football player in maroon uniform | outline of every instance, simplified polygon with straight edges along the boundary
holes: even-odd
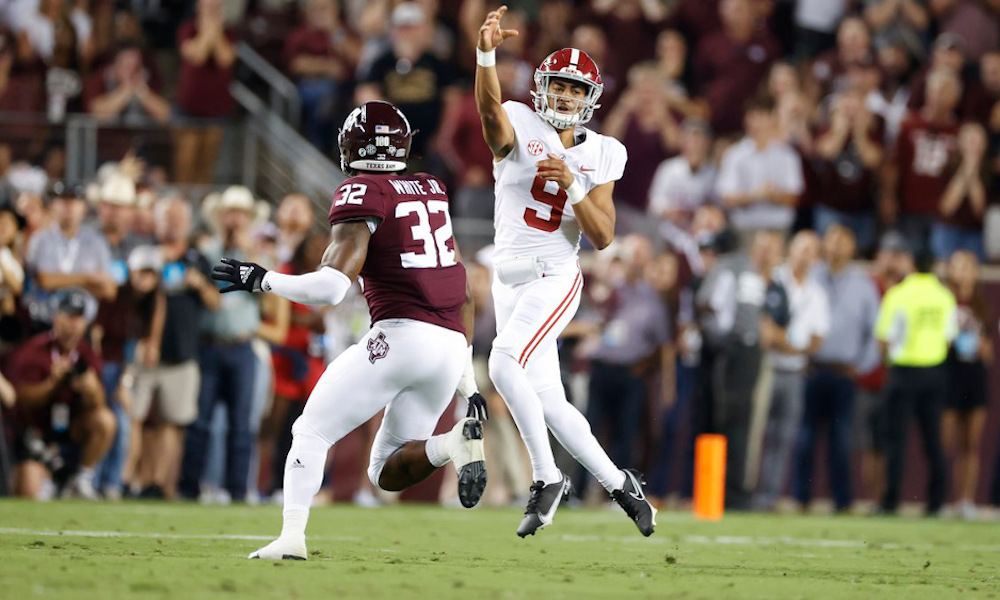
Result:
[[[373,485],[395,492],[420,482],[450,461],[459,473],[459,497],[464,506],[473,507],[481,498],[486,482],[481,420],[486,418],[485,403],[478,393],[471,367],[472,302],[452,232],[446,189],[440,179],[424,173],[404,175],[413,132],[405,116],[390,102],[368,102],[350,113],[339,134],[342,170],[349,175],[335,194],[329,214],[332,240],[317,271],[295,277],[267,270],[256,264],[224,258],[212,277],[232,284],[220,291],[270,292],[302,304],[339,304],[354,280],[361,276],[373,323],[369,333],[330,364],[311,394],[300,418],[293,424],[293,442],[285,466],[283,526],[279,539],[251,554],[250,558],[306,560],[305,532],[311,501],[320,488],[329,447],[384,408],[384,419],[373,443],[368,473]],[[469,400],[469,415],[446,434],[432,435],[438,420],[457,392]]]

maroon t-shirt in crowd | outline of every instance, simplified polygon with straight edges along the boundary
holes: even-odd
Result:
[[[333,43],[333,36],[350,37],[346,30],[340,30],[336,32],[331,32],[306,25],[296,29],[287,38],[284,48],[284,60],[290,72],[292,62],[299,56],[330,58],[338,59],[344,69],[343,73],[345,77],[352,75],[353,65],[335,49]]]
[[[71,362],[82,360],[91,368],[100,373],[101,363],[88,343],[82,340],[69,354],[60,352],[53,333],[49,331],[38,334],[27,340],[12,352],[6,371],[9,381],[16,387],[27,384],[36,384],[45,381],[52,373],[53,358],[61,355],[68,357]],[[17,420],[24,426],[35,426],[46,429],[50,426],[51,412],[51,405],[62,403],[68,405],[71,411],[78,410],[80,397],[65,383],[57,389],[49,403],[31,408],[19,405],[17,409]]]
[[[329,215],[330,224],[374,218],[380,222],[370,240],[366,260],[361,272],[364,290],[373,323],[386,319],[405,318],[417,320],[465,333],[460,311],[466,299],[466,272],[464,266],[456,261],[449,211],[449,200],[443,183],[431,174],[420,173],[411,175],[360,175],[346,179],[334,196]]]
[[[967,193],[955,212],[948,216],[939,213],[939,220],[949,225],[973,231],[982,231],[984,223],[983,215],[977,215],[973,209]],[[987,168],[982,168],[980,178],[984,184],[987,207],[995,195],[995,190]],[[955,162],[946,169],[948,183],[954,177],[961,165],[961,162]]]
[[[236,107],[229,91],[229,87],[233,78],[234,64],[224,69],[216,63],[214,57],[210,55],[202,65],[198,66],[182,58],[177,96],[178,107],[187,116],[205,118],[220,118],[229,116]],[[196,21],[192,20],[181,25],[177,32],[177,47],[179,51],[185,41],[195,37],[197,33]],[[230,43],[235,44],[237,40],[236,33],[226,29],[225,34]]]
[[[725,32],[720,30],[704,39],[699,43],[694,60],[694,71],[696,75],[699,94],[705,98],[711,109],[712,126],[716,133],[724,135],[741,131],[746,102],[752,98],[766,76],[771,64],[780,54],[780,48],[769,32],[761,31],[748,44],[736,44]]]
[[[644,213],[649,204],[649,191],[653,177],[660,163],[672,155],[665,146],[661,129],[644,130],[633,114],[628,120],[621,142],[629,149],[629,159],[622,178],[615,183],[614,194],[616,202],[628,205]]]
[[[853,141],[854,137],[852,132],[838,156],[830,161],[817,158],[808,161],[813,168],[815,175],[813,194],[814,203],[825,205],[840,211],[851,213],[861,213],[870,212],[875,209],[875,195],[878,172],[865,166]],[[868,141],[881,148],[884,128],[881,118],[873,117],[877,121],[868,131]],[[817,137],[824,135],[830,128],[826,126],[819,131]]]
[[[939,212],[940,199],[949,182],[948,167],[956,159],[959,122],[953,121],[944,125],[932,125],[918,113],[913,113],[902,122],[897,140],[894,162],[899,174],[897,197],[902,214],[935,215]]]

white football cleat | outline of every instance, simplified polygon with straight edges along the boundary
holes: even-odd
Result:
[[[458,492],[460,501],[464,507],[469,508],[476,506],[482,496],[487,483],[487,474],[485,466],[485,460],[482,422],[473,418],[464,418],[457,423],[447,435],[447,450],[452,463],[458,474]]]
[[[280,537],[266,546],[252,553],[247,557],[250,559],[279,560],[307,560],[307,551],[304,536],[298,539],[292,539],[290,535],[289,537]]]

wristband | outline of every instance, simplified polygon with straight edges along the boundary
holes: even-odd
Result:
[[[487,52],[482,51],[477,46],[476,51],[476,61],[478,66],[485,67],[494,67],[496,63],[496,54],[495,49]]]
[[[575,205],[582,201],[587,195],[587,194],[580,182],[574,179],[574,181],[566,191],[568,198],[572,205]]]

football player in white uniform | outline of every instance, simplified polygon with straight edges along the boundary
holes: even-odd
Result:
[[[647,537],[654,531],[656,510],[644,498],[642,475],[631,469],[620,470],[597,442],[585,417],[567,400],[560,376],[557,339],[578,309],[582,287],[578,255],[581,230],[598,250],[607,247],[614,237],[615,209],[612,200],[613,183],[621,177],[627,160],[625,147],[618,141],[582,127],[592,116],[603,88],[598,66],[585,52],[570,47],[551,53],[535,72],[534,108],[515,101],[501,102],[501,89],[495,66],[495,48],[518,31],[501,29],[500,22],[506,6],[489,13],[478,37],[475,93],[485,139],[494,156],[495,196],[495,276],[493,287],[498,332],[489,360],[490,377],[507,404],[528,449],[534,478],[525,516],[516,533],[522,538],[551,523],[560,502],[570,491],[570,481],[555,465],[546,426],[569,452],[592,473]]]

